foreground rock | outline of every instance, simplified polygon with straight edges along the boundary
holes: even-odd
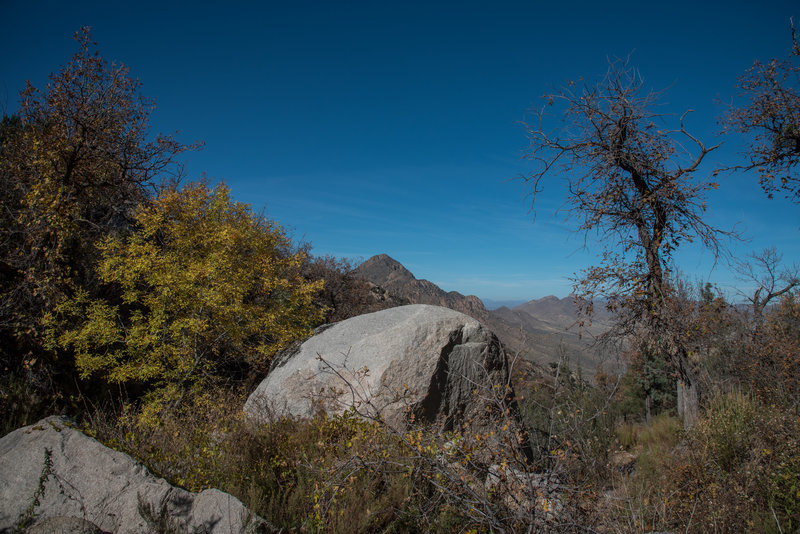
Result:
[[[252,515],[237,498],[212,488],[195,494],[175,487],[149,473],[146,468],[125,454],[112,450],[70,426],[64,418],[50,417],[30,426],[19,429],[0,439],[0,532],[11,531],[20,526],[33,525],[29,532],[89,532],[142,533],[158,531],[180,531],[204,533],[236,533],[269,531],[264,522]]]
[[[453,310],[431,305],[408,305],[359,316],[327,327],[297,347],[278,356],[270,373],[244,405],[247,416],[257,421],[266,421],[271,415],[309,417],[320,411],[329,414],[340,413],[352,407],[364,417],[378,419],[397,429],[406,428],[410,422],[434,423],[440,430],[463,429],[465,424],[475,431],[498,428],[495,416],[512,413],[513,409],[513,392],[508,385],[508,367],[505,354],[497,338],[478,321]]]

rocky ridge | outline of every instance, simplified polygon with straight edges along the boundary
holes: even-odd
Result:
[[[480,299],[473,295],[466,296],[458,292],[446,292],[430,281],[417,278],[401,264],[386,254],[380,254],[370,258],[355,269],[354,274],[360,276],[385,290],[391,295],[408,301],[413,304],[427,304],[441,306],[463,313],[479,320],[485,320],[489,314]]]

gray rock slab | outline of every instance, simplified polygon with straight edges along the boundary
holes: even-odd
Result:
[[[81,532],[144,533],[154,531],[153,521],[163,514],[163,522],[177,531],[205,533],[237,533],[266,531],[266,525],[233,496],[215,489],[194,493],[172,486],[163,479],[155,477],[144,466],[125,454],[111,449],[76,429],[65,418],[49,417],[33,425],[16,430],[0,439],[0,532],[13,529],[27,516],[34,529],[48,528],[52,531]],[[46,457],[51,466],[45,469]],[[77,518],[81,523],[66,519]]]
[[[26,534],[107,534],[94,524],[86,520],[74,517],[68,517],[58,516],[56,517],[44,518],[25,530]]]

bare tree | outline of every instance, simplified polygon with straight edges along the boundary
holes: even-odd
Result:
[[[526,177],[534,207],[538,195],[547,180],[565,180],[567,184],[565,209],[570,219],[579,221],[577,230],[605,244],[602,263],[586,270],[576,285],[576,292],[590,300],[601,295],[621,317],[616,334],[631,334],[643,328],[650,332],[663,334],[667,327],[661,312],[670,293],[669,276],[674,252],[682,243],[698,240],[716,255],[724,251],[720,238],[729,233],[708,225],[702,217],[706,209],[705,192],[718,187],[717,183],[699,176],[698,168],[708,154],[719,145],[707,146],[683,127],[686,114],[677,119],[677,130],[666,127],[668,117],[655,111],[662,93],[646,91],[640,74],[625,61],[612,61],[606,76],[596,83],[579,85],[572,82],[546,97],[548,106],[537,112],[538,123],[526,126],[531,145],[527,157],[536,164],[535,170]],[[696,407],[697,399],[685,349],[675,336],[662,336],[658,347],[648,346],[645,352],[667,358],[674,364],[679,376],[679,396],[685,397],[679,405]],[[560,125],[548,130],[550,108],[561,116]],[[687,411],[683,420],[688,426],[694,418]]]
[[[763,322],[763,313],[768,304],[800,285],[800,267],[796,265],[785,267],[781,266],[782,256],[775,247],[763,249],[761,253],[749,255],[750,261],[742,262],[737,266],[737,270],[744,281],[755,283],[756,288],[751,295],[741,293],[749,302],[757,329]]]
[[[744,107],[732,107],[724,118],[725,128],[752,136],[746,163],[737,167],[760,172],[760,184],[770,197],[780,190],[795,203],[800,203],[800,174],[797,169],[800,158],[800,62],[800,41],[792,24],[791,34],[792,46],[790,55],[784,60],[772,59],[765,63],[758,61],[740,78],[738,86],[740,93],[748,102]]]

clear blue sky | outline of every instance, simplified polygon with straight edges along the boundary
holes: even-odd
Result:
[[[181,141],[205,141],[205,149],[184,158],[191,179],[204,173],[227,182],[236,197],[291,228],[296,238],[311,241],[315,253],[364,258],[385,252],[442,288],[494,299],[523,299],[570,293],[569,276],[592,263],[603,249],[570,232],[571,224],[555,211],[563,200],[557,183],[546,189],[533,222],[521,182],[513,180],[531,169],[522,158],[527,141],[521,124],[527,108],[542,105],[541,95],[572,77],[595,78],[606,71],[608,57],[630,55],[649,86],[659,89],[669,86],[664,112],[696,111],[687,120],[687,128],[712,145],[719,129],[715,119],[724,111],[717,99],[730,100],[737,78],[757,59],[784,57],[790,48],[789,17],[800,20],[800,6],[796,1],[656,2],[468,2],[403,1],[339,2],[66,2],[0,0],[0,103],[9,114],[18,108],[17,94],[27,80],[43,88],[48,74],[67,62],[75,48],[71,36],[80,26],[89,25],[104,57],[125,63],[143,83],[142,93],[158,100],[152,118],[153,132],[180,132]],[[757,186],[757,176],[744,174],[727,178],[710,200],[709,221],[724,228],[737,224],[750,241],[731,244],[737,258],[770,245],[780,248],[787,263],[800,262],[800,207],[780,198],[769,201]],[[736,283],[727,266],[696,249],[684,249],[677,264],[691,279],[714,282],[729,289]],[[731,137],[715,157],[730,161],[742,145]]]

